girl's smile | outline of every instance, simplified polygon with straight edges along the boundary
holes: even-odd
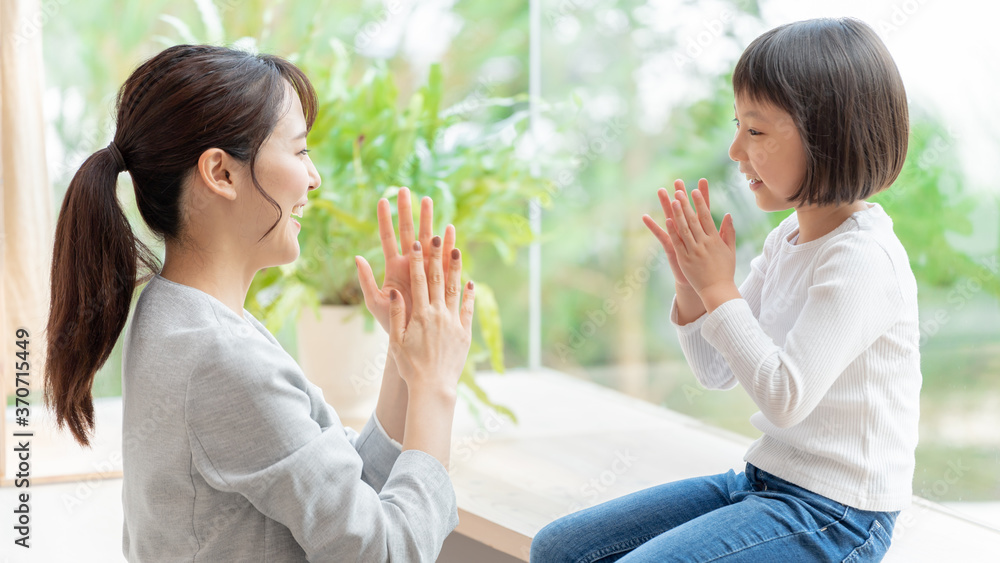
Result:
[[[730,158],[740,163],[740,171],[746,175],[750,189],[754,192],[758,207],[765,211],[782,211],[794,205],[787,199],[799,190],[806,171],[806,156],[801,138],[790,114],[768,103],[737,96],[734,105],[737,128],[729,153]]]

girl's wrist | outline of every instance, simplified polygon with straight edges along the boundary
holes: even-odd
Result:
[[[719,282],[703,287],[698,293],[707,312],[711,313],[725,302],[742,297],[735,283],[731,281]]]

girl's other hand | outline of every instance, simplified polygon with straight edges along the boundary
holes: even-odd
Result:
[[[442,394],[453,397],[470,348],[474,302],[473,283],[469,281],[462,298],[461,277],[461,252],[457,249],[450,249],[448,258],[447,279],[442,263],[443,244],[440,237],[434,237],[431,242],[428,262],[425,266],[420,243],[415,241],[409,254],[410,272],[410,284],[413,298],[411,316],[407,319],[399,290],[390,289],[390,350],[396,361],[400,376],[406,382],[411,394],[420,393]]]
[[[395,289],[400,292],[408,320],[410,316],[412,297],[410,279],[410,255],[415,238],[410,192],[405,186],[397,195],[397,213],[399,220],[399,235],[401,250],[397,248],[397,241],[391,215],[391,205],[385,197],[379,200],[377,210],[380,238],[386,267],[382,287],[378,288],[370,264],[362,257],[356,257],[359,281],[364,297],[366,306],[387,333],[389,329],[390,290]],[[424,197],[421,202],[419,234],[425,268],[429,265],[433,223],[433,203],[430,197]],[[447,225],[443,242],[443,255],[448,257],[455,246],[456,234],[454,226]],[[445,273],[445,284],[450,276],[450,271]]]

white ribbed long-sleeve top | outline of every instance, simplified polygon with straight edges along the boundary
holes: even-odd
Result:
[[[751,445],[743,459],[770,473],[846,505],[864,510],[895,511],[910,505],[918,430],[920,371],[917,287],[903,246],[893,232],[891,219],[878,204],[870,204],[823,237],[797,245],[798,223],[794,212],[768,235],[761,255],[752,260],[750,273],[740,287],[742,298],[729,301],[694,321],[677,328],[682,349],[699,382],[708,389],[728,389],[740,384],[761,410],[749,420],[764,434]],[[671,322],[678,324],[676,300],[671,307]]]

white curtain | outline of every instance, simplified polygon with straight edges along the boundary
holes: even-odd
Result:
[[[39,0],[0,0],[0,208],[0,269],[3,273],[0,288],[0,354],[0,389],[5,397],[14,392],[14,370],[16,329],[25,327],[30,333],[29,358],[33,400],[40,400],[44,357],[44,331],[47,320],[50,285],[49,277],[54,229],[52,194],[46,167],[44,135],[45,128],[42,102],[44,90],[44,68],[42,54],[42,28],[51,15],[43,11]],[[5,413],[0,419],[0,436],[7,438],[8,432],[4,430]],[[4,465],[5,448],[0,449],[0,474]]]

